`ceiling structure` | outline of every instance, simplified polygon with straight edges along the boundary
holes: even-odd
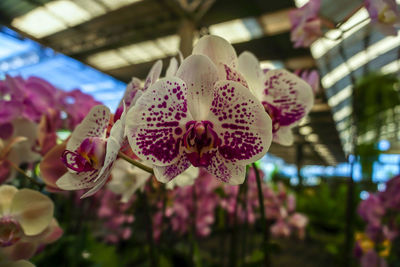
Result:
[[[259,0],[234,1],[230,0],[52,0],[1,0],[0,5],[0,23],[7,26],[32,39],[59,52],[85,63],[124,82],[129,82],[132,76],[144,78],[154,62],[159,59],[163,60],[165,70],[171,57],[176,55],[181,44],[180,39],[188,28],[192,33],[192,44],[204,33],[216,34],[226,38],[232,43],[238,53],[248,50],[254,53],[265,67],[278,66],[292,70],[313,68],[317,65],[308,49],[294,49],[290,40],[290,25],[287,14],[295,5],[292,0],[271,1]],[[295,130],[295,144],[289,148],[273,144],[269,152],[284,159],[288,163],[331,165],[346,161],[329,105],[322,89],[316,96],[315,105],[310,114]],[[346,5],[350,10],[353,5]]]

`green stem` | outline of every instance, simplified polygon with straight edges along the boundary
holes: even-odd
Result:
[[[12,162],[8,160],[6,161],[17,171],[21,174],[27,179],[34,184],[41,187],[44,185],[41,183],[40,183],[33,178],[26,174],[24,170],[22,170],[22,169]]]
[[[240,185],[239,188],[236,198],[235,207],[233,217],[232,233],[231,237],[230,248],[230,262],[229,266],[239,266],[239,262],[237,260],[237,249],[238,243],[237,245],[238,230],[239,232],[238,225],[238,210],[241,198],[242,193],[244,189],[244,185]]]
[[[122,152],[119,152],[118,155],[121,158],[133,165],[151,174],[155,174],[154,173],[153,169],[139,162],[132,159],[128,156]]]
[[[258,196],[260,208],[261,218],[261,222],[263,229],[263,237],[264,257],[264,265],[265,267],[269,267],[271,266],[269,253],[268,254],[269,233],[269,228],[267,224],[268,223],[266,219],[264,204],[264,199],[261,184],[261,178],[257,167],[255,163],[252,164],[252,165],[255,172],[257,185],[258,192]]]
[[[150,267],[157,267],[158,265],[158,257],[157,252],[155,248],[154,242],[153,227],[153,221],[151,216],[150,211],[149,201],[147,197],[147,193],[146,191],[144,192],[139,192],[143,202],[144,212],[144,213],[146,220],[146,229],[147,239],[149,246]]]

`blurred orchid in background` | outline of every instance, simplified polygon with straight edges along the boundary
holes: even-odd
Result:
[[[107,184],[107,188],[114,193],[121,196],[121,202],[127,203],[137,190],[144,189],[145,183],[151,178],[151,174],[140,169],[121,159],[117,159],[115,163],[113,168],[111,172],[112,177],[111,181]]]
[[[320,89],[320,78],[319,74],[317,70],[306,70],[300,71],[302,70],[298,70],[294,73],[300,77],[310,85],[315,96],[319,91]]]
[[[291,40],[294,44],[294,48],[304,47],[308,47],[323,34],[321,30],[322,22],[318,15],[320,10],[321,4],[321,0],[311,0],[306,4],[300,8],[289,11],[289,17],[291,24]]]
[[[29,189],[23,189],[19,190],[13,186],[3,185],[0,188],[0,254],[5,256],[10,260],[15,261],[24,259],[28,259],[33,256],[36,251],[43,245],[54,242],[61,236],[63,231],[53,217],[54,207],[53,202],[46,196],[36,191]]]
[[[386,183],[386,188],[384,191],[373,194],[369,194],[368,198],[364,200],[359,204],[358,211],[359,214],[366,224],[365,233],[357,233],[356,238],[355,255],[359,258],[362,267],[377,266],[387,266],[387,260],[391,253],[391,244],[398,239],[400,232],[398,221],[398,212],[400,209],[400,198],[397,196],[400,188],[400,176],[395,176]]]
[[[397,4],[395,0],[363,0],[370,16],[372,23],[376,26],[378,30],[382,32],[383,34],[396,36],[398,32],[396,27],[400,26],[400,13]]]

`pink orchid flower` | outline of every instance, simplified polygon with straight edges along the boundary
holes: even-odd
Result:
[[[206,36],[199,40],[193,50],[194,54],[207,55],[218,67],[219,78],[235,81],[248,88],[263,106],[266,112],[265,116],[272,119],[272,125],[273,141],[283,145],[291,145],[293,142],[293,136],[291,132],[291,128],[295,127],[300,120],[310,112],[314,99],[311,87],[304,81],[295,75],[285,70],[270,70],[264,73],[257,58],[249,52],[243,52],[238,58],[233,47],[223,38],[216,36]]]
[[[369,13],[372,23],[376,26],[378,30],[387,35],[392,35],[396,36],[398,31],[397,32],[396,26],[400,26],[400,13],[397,4],[395,0],[365,0],[365,5]]]
[[[146,162],[153,165],[156,178],[162,182],[168,182],[190,166],[203,167],[222,181],[232,184],[239,184],[243,182],[245,175],[245,165],[260,159],[267,151],[271,142],[271,120],[265,113],[263,107],[253,95],[241,84],[233,81],[219,80],[217,68],[210,59],[202,55],[192,55],[185,59],[177,71],[176,77],[168,77],[160,80],[151,86],[127,113],[126,133],[133,152]]]
[[[81,123],[76,127],[67,143],[66,149],[62,155],[62,159],[68,170],[56,183],[58,187],[64,190],[74,190],[92,188],[82,196],[82,198],[90,196],[97,192],[106,182],[110,174],[112,166],[117,158],[118,153],[124,140],[125,112],[123,112],[121,118],[114,123],[108,137],[107,132],[110,122],[110,112],[108,108],[104,106],[95,106]]]
[[[33,256],[40,246],[53,242],[59,238],[62,234],[62,230],[53,217],[54,206],[52,201],[46,196],[36,191],[28,189],[23,189],[19,190],[13,186],[8,185],[4,185],[0,187],[0,254],[5,255],[7,259],[14,261],[18,260],[27,259]]]
[[[303,47],[308,47],[317,39],[322,36],[321,25],[321,20],[318,16],[321,4],[321,0],[310,0],[307,4],[300,8],[293,10],[289,11],[289,17],[291,24],[291,41],[294,42],[294,48]]]
[[[102,190],[96,195],[99,202],[99,206],[97,211],[97,215],[102,223],[101,233],[105,240],[110,243],[116,244],[122,240],[128,240],[132,233],[131,229],[131,225],[134,221],[134,217],[129,211],[135,199],[134,197],[130,197],[126,203],[121,203],[119,195],[112,192],[108,190]]]

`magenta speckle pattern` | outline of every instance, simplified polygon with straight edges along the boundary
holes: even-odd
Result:
[[[210,165],[206,167],[206,170],[217,177],[217,178],[226,183],[232,183],[237,184],[232,180],[237,180],[239,176],[240,178],[238,179],[244,179],[245,173],[245,167],[241,165],[236,165],[228,163],[226,159],[225,159],[219,155],[214,151],[212,156],[213,160],[212,160]]]
[[[246,81],[242,75],[234,69],[231,68],[225,64],[223,64],[225,72],[226,78],[228,80],[235,81],[240,83],[247,88],[249,88],[249,87]]]
[[[102,106],[97,106],[92,109],[85,119],[78,127],[86,126],[89,128],[81,130],[86,130],[86,133],[83,133],[80,131],[81,129],[78,130],[77,135],[82,135],[80,136],[84,138],[91,137],[104,137],[104,134],[108,126],[108,124],[110,120],[110,114]],[[86,119],[90,121],[86,121],[86,120]]]
[[[250,159],[263,151],[262,135],[256,132],[253,127],[261,127],[256,115],[260,115],[260,110],[264,112],[257,100],[247,97],[232,83],[220,83],[219,87],[215,91],[211,111],[216,118],[215,124],[220,128],[216,131],[223,142],[218,149],[220,154],[226,159],[233,163],[244,160]]]
[[[128,128],[127,134],[131,136],[131,145],[136,143],[136,148],[134,151],[140,155],[142,159],[161,165],[167,165],[175,160],[180,153],[182,137],[184,126],[188,120],[188,114],[186,98],[187,92],[187,88],[185,84],[181,79],[162,79],[153,86],[149,88],[143,96],[138,101],[132,111],[138,113],[134,116],[137,123],[132,122]]]
[[[298,92],[296,87],[298,86],[297,82],[292,80],[288,76],[281,72],[277,72],[276,74],[271,76],[265,83],[264,93],[268,96],[272,97],[273,101],[269,104],[277,108],[280,112],[279,121],[281,126],[287,126],[303,118],[306,114],[306,109],[305,104],[298,101]]]
[[[183,172],[188,168],[189,168],[191,164],[190,163],[187,159],[184,153],[178,160],[177,162],[172,165],[167,166],[163,167],[154,167],[157,168],[156,172],[160,172],[161,176],[164,178],[165,182],[171,181],[174,178]]]
[[[129,107],[134,99],[138,91],[141,90],[140,80],[136,78],[133,78],[131,82],[127,85],[127,88],[124,94],[123,99],[127,107]]]

